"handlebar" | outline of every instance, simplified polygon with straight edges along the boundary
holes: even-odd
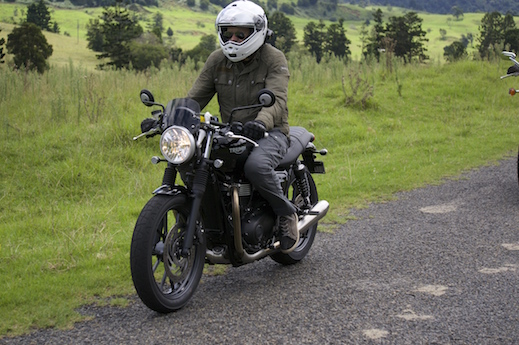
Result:
[[[217,117],[214,116],[208,112],[200,113],[196,114],[200,117],[201,122],[214,126],[219,127],[230,127],[229,123],[225,123],[219,122]],[[237,140],[242,139],[250,143],[255,147],[259,146],[255,141],[249,138],[242,135],[236,134],[232,131],[228,131],[223,135],[230,139]],[[149,130],[138,135],[132,138],[134,141],[139,139],[142,137],[150,137],[160,133],[161,131],[160,124],[156,125],[158,126],[152,128]],[[265,132],[264,138],[268,137],[268,132]]]
[[[141,134],[134,137],[133,138],[134,141],[139,139],[140,138],[144,136],[152,136],[159,133],[160,132],[160,128],[159,127],[155,127],[146,132],[141,133]]]
[[[148,107],[153,106],[160,106],[163,111],[157,110],[152,112],[153,119],[157,121],[151,125],[154,126],[147,131],[133,137],[133,141],[145,136],[150,137],[161,133],[161,123],[166,111],[166,106],[156,102],[152,93],[146,89],[142,89],[140,95],[141,102]],[[253,109],[253,108],[270,107],[274,104],[276,98],[273,92],[267,89],[263,89],[258,92],[257,97],[258,103],[251,105],[243,106],[232,109],[230,117],[232,120],[232,116],[235,111]],[[207,126],[213,126],[212,130],[218,130],[218,127],[230,127],[232,122],[230,119],[229,123],[222,123],[218,121],[218,118],[208,112],[204,113],[195,113],[200,118],[200,122],[205,124]],[[232,131],[228,130],[227,133],[232,133],[226,137],[237,139],[243,139],[257,146],[257,143],[249,138],[239,135],[235,135]],[[144,130],[150,128],[147,126],[143,126],[141,122],[141,129]],[[265,137],[269,134],[265,133]],[[194,110],[192,113],[195,114]]]

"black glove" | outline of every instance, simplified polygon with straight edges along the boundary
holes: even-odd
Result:
[[[233,122],[230,128],[231,131],[236,134],[242,134],[243,132],[243,126],[241,122]]]
[[[264,124],[260,121],[250,121],[246,123],[243,127],[243,135],[253,140],[258,140],[264,137],[265,136],[266,128]]]
[[[143,133],[147,132],[151,129],[157,125],[157,120],[156,120],[152,118],[145,118],[141,123],[141,132]]]
[[[518,66],[514,64],[514,65],[508,68],[507,73],[508,74],[518,73],[519,71],[519,66]]]

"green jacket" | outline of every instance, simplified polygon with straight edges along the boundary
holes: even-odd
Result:
[[[239,106],[251,105],[257,103],[257,92],[264,88],[270,89],[276,95],[276,101],[273,107],[239,111],[234,113],[232,121],[245,123],[252,120],[258,120],[263,122],[268,130],[278,128],[287,135],[289,131],[287,103],[289,74],[287,61],[283,53],[269,44],[264,44],[253,56],[251,60],[246,63],[242,62],[234,63],[228,60],[220,49],[213,52],[208,58],[199,76],[186,96],[197,101],[202,109],[209,103],[216,92],[220,108],[220,114],[223,122],[229,122],[232,109]]]

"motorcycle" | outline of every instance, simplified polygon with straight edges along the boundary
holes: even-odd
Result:
[[[132,279],[138,296],[147,307],[161,313],[173,312],[185,306],[194,294],[202,275],[205,264],[213,265],[220,264],[240,266],[268,257],[283,265],[295,264],[305,257],[313,244],[319,220],[325,216],[329,208],[328,201],[318,199],[318,191],[312,175],[325,173],[324,162],[316,160],[316,155],[327,155],[327,149],[317,150],[313,143],[314,135],[302,127],[290,127],[290,146],[284,158],[276,169],[284,193],[297,209],[300,237],[296,248],[291,253],[282,253],[280,247],[277,218],[270,206],[258,193],[244,175],[243,170],[244,163],[253,148],[259,146],[256,142],[240,134],[241,123],[223,123],[209,112],[201,113],[198,103],[188,98],[172,99],[166,106],[155,102],[153,94],[144,88],[139,95],[144,106],[155,107],[152,116],[141,123],[141,134],[133,138],[160,136],[160,149],[163,157],[154,156],[151,163],[167,162],[161,185],[143,208],[137,220],[131,241],[130,264]],[[232,113],[240,110],[273,106],[276,97],[269,89],[259,91],[257,104],[234,108]],[[177,183],[177,174],[181,177]]]
[[[500,77],[502,79],[513,76],[515,77],[519,76],[519,63],[516,59],[516,54],[512,52],[504,51],[502,53],[502,58],[505,60],[509,60],[514,63],[511,67],[508,68],[507,73],[506,75]],[[519,90],[518,90],[514,88],[510,88],[508,93],[512,96],[519,92]],[[518,182],[519,184],[519,149],[518,151],[517,166],[517,170]]]

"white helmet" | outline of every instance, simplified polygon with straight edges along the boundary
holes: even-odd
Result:
[[[266,15],[262,7],[248,0],[238,0],[223,8],[217,17],[215,25],[218,32],[219,42],[225,56],[233,62],[242,61],[254,53],[264,44],[267,37],[268,29],[268,24]],[[223,35],[227,27],[245,27],[251,29],[251,33],[243,42],[236,42],[231,40]]]

